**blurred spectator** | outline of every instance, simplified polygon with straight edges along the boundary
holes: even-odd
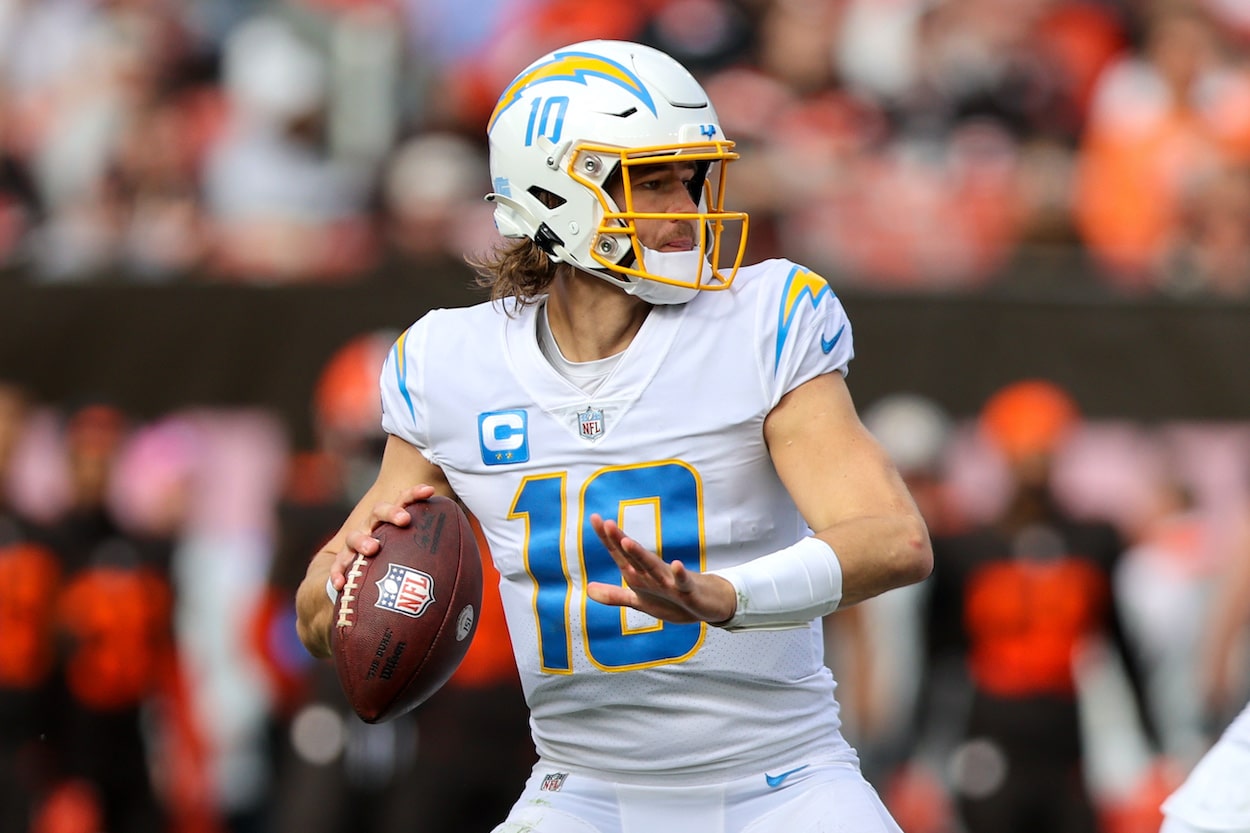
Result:
[[[174,628],[188,695],[187,720],[201,735],[204,777],[197,798],[213,808],[221,825],[233,833],[256,833],[270,804],[272,784],[265,740],[266,721],[275,701],[266,686],[250,625],[263,597],[274,542],[273,517],[288,440],[278,421],[265,411],[199,410],[170,415],[143,429],[150,452],[122,470],[142,474],[141,482],[119,491],[135,504],[123,516],[141,515],[153,523],[181,503],[185,515],[172,557],[172,580],[176,590]],[[155,750],[156,771],[164,774],[185,758],[162,746]]]
[[[1216,582],[1224,569],[1212,520],[1199,511],[1193,493],[1170,468],[1158,475],[1149,515],[1143,520],[1137,541],[1127,550],[1115,574],[1115,592],[1122,601],[1127,627],[1142,655],[1144,680],[1152,693],[1151,701],[1164,747],[1172,760],[1194,762],[1211,740],[1206,734],[1199,673],[1205,614],[1210,607]]]
[[[1098,831],[1100,815],[1089,792],[1078,683],[1080,661],[1099,640],[1105,640],[1123,666],[1146,743],[1155,754],[1162,751],[1134,650],[1128,642],[1112,581],[1123,550],[1122,537],[1110,523],[1079,519],[1057,499],[1051,479],[1053,461],[1080,418],[1075,404],[1061,388],[1041,380],[1027,380],[1001,388],[987,402],[978,419],[982,435],[1002,457],[1011,474],[1005,503],[994,518],[956,534],[934,536],[935,568],[925,600],[926,675],[921,687],[926,693],[916,743],[939,739],[940,777],[946,778],[965,833]]]
[[[463,36],[466,30],[472,30],[473,49],[451,55],[444,47],[439,52],[448,59],[438,68],[439,91],[428,100],[426,117],[436,126],[463,128],[481,134],[502,89],[506,88],[518,72],[537,56],[556,48],[585,39],[636,39],[651,7],[658,5],[657,0],[640,0],[628,3],[587,3],[580,0],[493,0],[489,5],[499,6],[497,15],[492,17],[484,14],[463,15],[463,7],[453,1],[432,3],[440,11],[467,18],[450,28],[455,35]],[[425,38],[440,38],[440,30],[431,30]]]
[[[1039,50],[1046,42],[1036,37],[1049,3],[1044,0],[1017,0],[1007,3],[990,0],[948,0],[934,4],[926,4],[913,32],[913,72],[897,103],[896,117],[904,134],[932,138],[946,136],[955,125],[970,121],[990,121],[1017,139],[1029,136],[1072,136],[1076,127],[1073,103],[1060,63]]]
[[[874,149],[853,155],[830,190],[807,201],[799,199],[786,211],[781,235],[805,262],[830,265],[837,279],[875,288],[965,290],[983,286],[998,274],[1010,256],[1020,232],[1021,216],[1017,198],[1019,151],[1003,129],[991,123],[970,124],[957,128],[947,141],[900,140],[880,150]]]
[[[638,39],[669,54],[697,75],[704,76],[724,68],[738,65],[749,60],[756,41],[755,10],[760,4],[742,0],[669,0],[661,3],[652,3],[654,11],[644,23]]]
[[[18,146],[30,166],[47,217],[34,236],[33,254],[38,272],[44,279],[81,280],[123,263],[124,238],[129,226],[129,185],[116,169],[117,156],[135,118],[176,74],[186,53],[187,40],[173,6],[163,1],[97,3],[59,0],[48,3],[12,4],[8,33],[13,45],[8,61],[9,105],[7,109]]]
[[[71,488],[69,505],[48,532],[63,576],[54,607],[60,649],[55,721],[45,728],[54,760],[56,785],[43,801],[37,823],[55,827],[62,815],[96,818],[95,826],[69,829],[104,829],[114,833],[148,833],[179,820],[210,832],[212,807],[202,802],[204,773],[191,750],[200,746],[192,722],[187,719],[186,695],[173,634],[174,599],[170,582],[171,540],[168,529],[127,530],[110,508],[109,492],[129,427],[124,414],[107,404],[90,402],[74,409],[67,418],[65,438]],[[185,764],[164,769],[160,781],[153,779],[156,748],[173,755],[163,760]]]
[[[367,213],[372,171],[328,154],[325,133],[328,75],[325,59],[279,17],[259,18],[248,21],[232,32],[225,46],[224,63],[225,88],[230,102],[228,125],[205,159],[204,184],[212,238],[209,269],[212,274],[230,279],[277,283],[311,279],[343,279],[372,267],[377,249]]]
[[[1215,830],[1245,830],[1250,823],[1250,799],[1243,788],[1245,771],[1250,758],[1250,703],[1246,703],[1245,640],[1250,617],[1250,536],[1244,527],[1235,547],[1231,552],[1204,623],[1207,627],[1204,660],[1209,666],[1203,700],[1220,735],[1188,774],[1183,784],[1162,803],[1165,819],[1160,833],[1204,833]],[[1225,716],[1238,708],[1240,712],[1230,719]]]
[[[766,73],[778,79],[802,97],[828,90],[835,82],[832,46],[838,33],[842,12],[839,5],[812,0],[794,0],[794,2],[773,2],[760,5],[753,61]]]
[[[1197,182],[1207,181],[1228,164],[1244,164],[1250,155],[1250,67],[1232,58],[1222,32],[1193,3],[1150,4],[1142,48],[1119,59],[1099,80],[1082,140],[1075,209],[1080,231],[1116,286],[1141,292],[1168,282],[1168,258],[1175,245],[1184,275],[1175,279],[1179,285],[1202,280],[1205,289],[1242,280],[1227,278],[1226,254],[1229,218],[1213,226],[1202,210],[1201,199],[1190,207],[1193,225],[1187,234],[1182,230],[1185,194],[1202,194]],[[1234,238],[1233,248],[1244,244]]]
[[[26,832],[33,812],[48,788],[50,764],[41,736],[55,716],[49,697],[55,654],[55,639],[51,599],[55,595],[60,569],[54,553],[31,536],[31,525],[8,497],[12,483],[14,451],[26,429],[29,406],[27,391],[8,382],[0,382],[0,631],[5,634],[0,650],[0,829]]]
[[[1035,35],[1044,5],[1035,1],[1009,4],[954,0],[941,4],[852,2],[831,37],[827,57],[844,73],[846,91],[857,98],[855,122],[861,137],[858,152],[843,156],[838,169],[822,166],[831,183],[809,197],[803,191],[787,210],[799,256],[869,286],[969,290],[998,277],[1025,234],[1031,211],[1025,186],[1024,145],[1075,131],[1074,107],[1053,60],[1043,60]],[[787,136],[774,141],[784,147]]]
[[[1250,507],[1239,518],[1236,533],[1220,566],[1216,586],[1202,622],[1202,644],[1197,657],[1199,668],[1196,682],[1199,693],[1198,704],[1202,710],[1206,728],[1212,732],[1221,732],[1235,716],[1244,710],[1245,702],[1250,693],[1250,634],[1246,631],[1250,623]]]
[[[4,269],[25,264],[29,256],[28,241],[33,231],[44,220],[42,200],[24,156],[16,146],[15,131],[6,113],[9,109],[4,81],[0,78],[0,268]]]
[[[486,159],[480,144],[450,132],[427,132],[413,137],[399,146],[386,166],[383,185],[383,219],[386,242],[392,254],[409,261],[460,263],[465,252],[485,251],[497,236],[490,216],[493,208],[481,198],[486,191]]]
[[[114,263],[133,281],[154,283],[187,278],[202,267],[207,256],[208,236],[197,171],[206,137],[196,133],[209,125],[199,120],[204,117],[213,118],[220,105],[201,90],[192,88],[161,95],[136,107],[128,127],[120,138],[112,169],[122,214]]]
[[[1178,197],[1178,215],[1177,227],[1159,273],[1158,283],[1161,289],[1173,295],[1242,298],[1250,297],[1250,161],[1237,164],[1221,165],[1208,172],[1195,175]]]
[[[480,154],[496,90],[543,48],[584,38],[628,38],[657,45],[683,57],[712,91],[731,138],[757,150],[734,171],[733,200],[752,213],[751,250],[761,259],[785,249],[837,282],[875,288],[977,291],[1008,280],[1040,247],[1096,256],[1072,281],[1121,291],[1245,297],[1247,286],[1241,172],[1250,162],[1250,64],[1242,57],[1250,26],[1237,0],[1011,0],[798,0],[646,0],[630,4],[589,4],[557,0],[491,0],[468,14],[450,0],[208,0],[0,0],[0,265],[21,266],[40,281],[209,279],[265,283],[361,280],[387,263],[386,256],[453,258],[476,250],[491,226],[466,206],[454,236],[430,249],[428,221],[451,207],[437,177],[428,188],[413,186],[414,156],[448,153],[447,137]],[[396,247],[406,223],[414,241]]]
[[[13,463],[17,448],[27,428],[27,420],[31,410],[30,395],[23,386],[0,378],[0,542],[15,540],[23,534],[23,521],[10,496],[14,477]]]

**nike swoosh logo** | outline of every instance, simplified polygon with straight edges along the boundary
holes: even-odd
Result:
[[[829,354],[837,344],[846,328],[844,323],[835,334],[832,339],[825,339],[823,335],[821,337],[821,347],[824,354]]]
[[[790,776],[807,768],[810,765],[804,765],[776,775],[771,775],[765,774],[765,778],[767,785],[771,788],[777,788]]]

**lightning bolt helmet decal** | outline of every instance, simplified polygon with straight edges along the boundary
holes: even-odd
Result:
[[[519,100],[523,91],[532,86],[545,82],[560,80],[586,84],[589,77],[598,77],[614,83],[633,94],[653,114],[657,113],[656,105],[649,91],[638,76],[621,64],[601,56],[586,52],[562,51],[555,53],[552,59],[531,68],[517,77],[501,96],[488,122],[487,133],[491,130],[500,115]]]

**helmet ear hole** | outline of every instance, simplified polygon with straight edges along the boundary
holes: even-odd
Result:
[[[531,195],[549,209],[554,209],[564,205],[567,201],[565,198],[549,190],[536,186],[532,186],[527,190]]]

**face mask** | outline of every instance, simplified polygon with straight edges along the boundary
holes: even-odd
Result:
[[[644,263],[647,271],[660,276],[693,284],[698,280],[701,268],[705,276],[711,274],[711,266],[697,250],[670,252],[662,252],[643,247]],[[690,286],[679,286],[646,279],[640,279],[623,286],[626,292],[650,303],[660,305],[679,304],[691,301],[700,291]]]

